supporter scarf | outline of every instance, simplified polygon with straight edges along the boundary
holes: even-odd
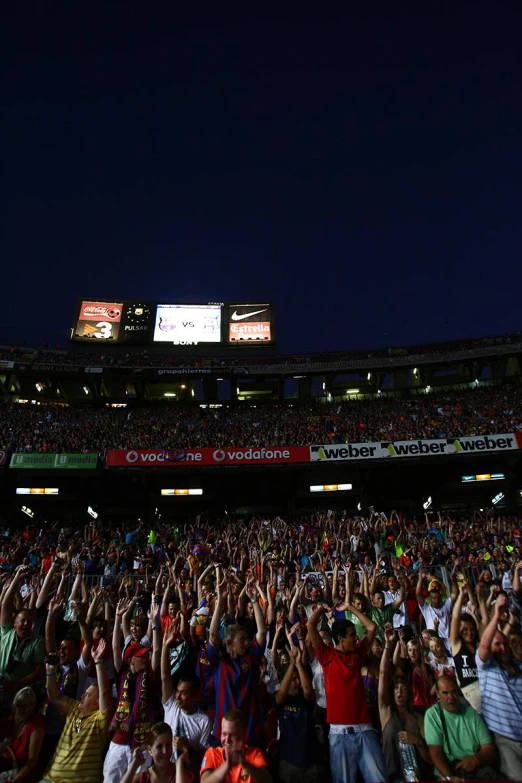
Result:
[[[67,672],[62,671],[59,682],[61,692],[65,695],[72,699],[77,699],[78,679],[78,666],[76,661],[75,663],[70,664]]]
[[[110,726],[110,731],[122,731],[130,736],[130,746],[133,748],[141,745],[148,740],[153,717],[152,698],[152,690],[147,670],[136,675],[129,670],[121,682],[116,712]]]

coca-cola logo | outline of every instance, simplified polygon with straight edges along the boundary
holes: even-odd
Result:
[[[111,320],[118,320],[121,316],[121,310],[116,307],[111,307],[100,305],[88,305],[84,307],[84,317],[103,318],[107,318]]]

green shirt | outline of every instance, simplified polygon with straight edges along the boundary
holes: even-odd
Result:
[[[377,630],[376,635],[379,639],[384,640],[384,627],[387,623],[393,625],[393,617],[395,613],[394,603],[386,604],[381,610],[374,606],[373,605],[371,612],[371,618],[377,626]]]
[[[436,745],[441,746],[447,759],[451,763],[464,757],[476,754],[482,746],[493,742],[491,735],[483,719],[471,706],[461,704],[458,712],[454,713],[445,710],[437,704],[428,709],[425,714],[424,721],[425,738],[427,745]],[[443,710],[444,717],[449,743],[446,740],[444,729],[441,720],[440,710]],[[439,776],[438,771],[434,769],[435,774]]]
[[[33,634],[20,641],[17,636],[16,631],[12,625],[0,626],[0,673],[6,681],[13,681],[17,683],[24,678],[35,671],[37,665],[44,662],[45,652],[43,638]],[[9,699],[9,691],[4,691],[4,705]]]

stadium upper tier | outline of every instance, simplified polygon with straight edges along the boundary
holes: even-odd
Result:
[[[11,403],[0,406],[0,448],[21,452],[102,452],[107,449],[157,449],[214,447],[292,446],[335,443],[360,443],[364,441],[376,441],[445,438],[493,433],[510,433],[522,430],[522,387],[503,385],[484,389],[452,391],[392,399],[357,400],[341,403],[296,405],[284,404],[257,406],[242,404],[215,408],[181,404],[171,406],[125,407],[60,406],[56,405],[34,406]]]
[[[68,351],[46,347],[36,348],[21,346],[0,345],[0,361],[30,364],[44,363],[61,367],[74,365],[129,368],[180,367],[244,367],[254,371],[258,368],[264,371],[304,371],[336,369],[355,367],[391,367],[418,362],[448,361],[515,352],[522,352],[522,331],[513,334],[419,345],[354,352],[342,351],[287,355],[279,355],[272,353],[255,354],[255,349],[241,346],[233,353],[194,356],[187,348],[170,349],[168,353],[151,350],[127,350],[121,347],[103,345],[103,350],[96,352]]]

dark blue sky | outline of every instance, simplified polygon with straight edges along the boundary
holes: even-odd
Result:
[[[226,5],[55,2],[12,3],[3,13],[1,40],[3,65],[1,138],[3,150],[2,310],[0,341],[66,341],[78,297],[161,299],[174,302],[272,299],[275,303],[278,342],[280,351],[367,348],[519,330],[522,229],[522,71],[520,53],[520,2],[350,2],[348,10],[315,8],[315,15],[248,10],[227,14]]]

